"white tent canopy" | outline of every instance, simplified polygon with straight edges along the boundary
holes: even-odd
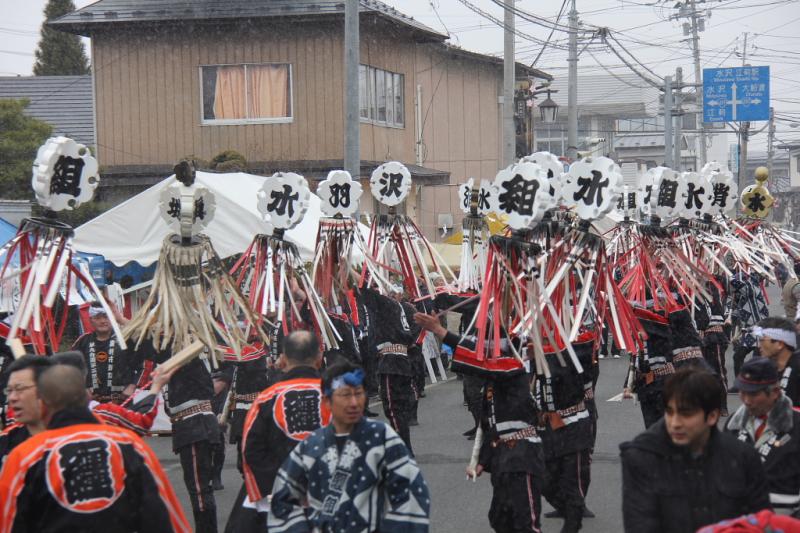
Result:
[[[77,251],[99,254],[120,267],[132,260],[146,266],[158,260],[163,239],[172,232],[159,213],[159,200],[162,189],[175,181],[174,175],[75,229],[74,247]],[[267,231],[266,224],[257,208],[258,193],[267,177],[243,173],[210,173],[197,171],[196,182],[206,187],[214,194],[216,202],[215,217],[205,230],[218,254],[223,258],[245,251],[255,235]],[[319,222],[322,215],[319,196],[312,194],[308,211],[305,216],[295,228],[286,232],[285,238],[296,245],[303,260],[310,260],[313,255]],[[369,231],[361,225],[362,232]]]

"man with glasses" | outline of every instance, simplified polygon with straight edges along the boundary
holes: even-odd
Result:
[[[427,533],[429,529],[430,498],[427,486],[417,465],[399,435],[387,423],[363,417],[366,395],[363,383],[365,375],[361,368],[343,361],[329,367],[323,375],[322,386],[324,402],[331,412],[332,423],[315,431],[305,440],[297,445],[283,464],[274,482],[268,518],[269,533],[318,531],[324,533],[388,532]]]
[[[769,317],[760,321],[757,326],[753,328],[753,334],[758,340],[759,354],[774,361],[780,374],[780,387],[784,393],[791,401],[794,407],[800,407],[800,353],[795,352],[797,345],[797,337],[794,324],[790,319],[779,317]]]
[[[9,408],[13,413],[15,423],[6,428],[0,435],[0,464],[2,464],[6,456],[17,446],[32,436],[46,430],[45,425],[41,417],[41,411],[37,394],[36,381],[43,371],[51,366],[51,362],[48,357],[33,355],[24,355],[13,362],[8,369],[8,381],[4,391],[7,398]]]

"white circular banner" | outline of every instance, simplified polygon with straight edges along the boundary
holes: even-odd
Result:
[[[215,212],[215,198],[213,193],[203,186],[195,184],[187,186],[176,180],[161,191],[159,202],[159,209],[162,217],[172,229],[182,235],[189,234],[195,235],[199,233],[213,220]],[[187,231],[182,231],[183,226]]]
[[[615,208],[623,191],[624,180],[619,167],[613,160],[605,157],[585,158],[572,164],[568,172],[564,174],[564,181],[562,185],[562,204],[573,209],[582,220],[597,220]]]
[[[327,178],[320,183],[317,189],[317,194],[321,200],[321,209],[326,216],[333,217],[339,215],[345,217],[350,217],[357,212],[360,198],[363,192],[361,184],[353,179],[349,172],[342,170],[336,170],[328,173]]]
[[[370,182],[371,192],[376,199],[383,204],[391,207],[400,204],[406,197],[410,190],[412,182],[411,175],[406,166],[399,162],[393,161],[382,164],[376,168],[371,175]]]
[[[711,182],[700,174],[695,172],[684,172],[679,176],[683,183],[681,199],[682,209],[681,216],[688,218],[701,218],[704,214],[708,213],[714,198]]]
[[[32,185],[38,204],[53,211],[72,210],[91,200],[100,180],[97,161],[86,146],[66,137],[61,136],[48,139],[38,150],[32,169]]]
[[[652,171],[653,181],[652,189],[649,200],[651,210],[651,214],[659,217],[663,219],[676,217],[680,215],[682,207],[681,204],[682,195],[685,189],[685,182],[681,181],[678,174],[673,170],[667,167],[656,167],[647,172]]]
[[[564,166],[555,154],[545,151],[540,151],[524,157],[519,162],[532,162],[538,164],[545,171],[549,184],[549,188],[550,204],[548,210],[559,206],[561,199],[562,176],[564,173]]]
[[[538,164],[526,162],[501,170],[497,175],[493,184],[496,191],[497,202],[494,211],[498,213],[507,215],[509,226],[515,229],[523,229],[529,227],[533,222],[542,218],[550,202],[549,200],[548,183],[545,172]]]
[[[310,192],[307,182],[303,176],[295,173],[286,173],[278,172],[264,182],[262,188],[258,193],[258,202],[257,207],[262,216],[271,223],[274,228],[287,230],[296,226],[305,215],[308,209],[310,200]]]

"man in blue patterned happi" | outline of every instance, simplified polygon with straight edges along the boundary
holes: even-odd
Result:
[[[323,375],[322,390],[332,415],[332,423],[315,431],[312,435],[295,447],[275,479],[268,519],[268,530],[272,533],[303,533],[307,532],[336,533],[400,533],[427,533],[429,529],[430,497],[427,486],[418,467],[402,440],[391,427],[380,421],[367,419],[363,416],[366,394],[363,385],[364,371],[346,361],[331,366]]]

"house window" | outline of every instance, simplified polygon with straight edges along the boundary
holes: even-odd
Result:
[[[394,127],[404,127],[404,115],[405,111],[404,98],[404,75],[383,70],[364,65],[359,65],[359,83],[360,99],[359,110],[361,121]]]
[[[293,115],[292,90],[292,70],[290,64],[275,63],[269,64],[215,65],[201,67],[202,95],[202,115],[204,124],[277,123],[291,122]]]

